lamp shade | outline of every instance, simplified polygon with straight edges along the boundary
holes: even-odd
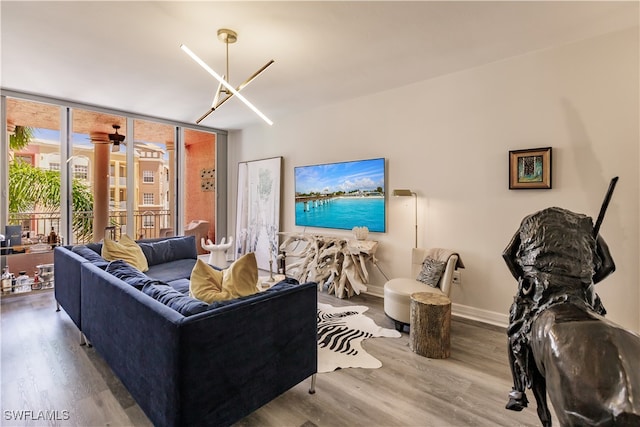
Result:
[[[405,189],[394,189],[393,192],[393,196],[401,196],[399,197],[413,196],[414,194],[411,190]]]

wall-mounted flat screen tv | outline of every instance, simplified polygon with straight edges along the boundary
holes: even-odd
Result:
[[[295,187],[295,225],[325,228],[348,229],[365,226],[372,232],[385,232],[386,218],[385,187],[385,158],[370,159],[294,167]]]

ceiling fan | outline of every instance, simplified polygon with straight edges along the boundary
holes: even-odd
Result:
[[[118,133],[118,129],[120,129],[120,125],[115,124],[111,126],[115,129],[115,133],[109,134],[108,135],[109,140],[113,143],[112,150],[112,152],[119,152],[120,150],[120,144],[124,144],[125,135],[119,134]]]
[[[233,96],[235,96],[239,99],[252,110],[268,124],[272,126],[273,122],[267,117],[242,95],[239,92],[250,83],[267,68],[274,63],[274,59],[269,61],[235,89],[228,81],[229,75],[229,44],[237,42],[237,32],[227,29],[219,29],[217,33],[218,39],[226,44],[226,75],[221,76],[210,67],[184,44],[179,47],[186,53],[197,63],[216,79],[219,82],[211,107],[196,121],[197,125]]]

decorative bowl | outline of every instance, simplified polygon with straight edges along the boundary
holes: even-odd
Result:
[[[368,236],[369,231],[368,227],[364,226],[360,227],[356,226],[352,230],[356,239],[359,240],[366,240]]]

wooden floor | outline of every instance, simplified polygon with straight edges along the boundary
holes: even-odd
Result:
[[[534,403],[522,412],[506,411],[504,407],[511,384],[506,355],[506,335],[498,328],[453,318],[451,333],[451,357],[444,360],[429,359],[412,353],[408,346],[408,333],[403,333],[401,338],[374,338],[365,341],[363,345],[369,353],[381,360],[383,365],[380,369],[345,369],[318,375],[315,395],[308,394],[308,379],[237,423],[237,426],[305,426],[539,426]],[[53,291],[42,291],[36,294],[3,298],[1,304],[1,426],[53,425],[70,426],[151,426],[150,422],[121,383],[92,348],[79,345],[79,332],[64,311],[56,312]],[[384,315],[381,298],[365,295],[356,296],[347,301],[319,293],[319,301],[335,305],[366,305],[370,307],[368,313],[379,325],[392,328],[394,323]],[[43,420],[52,415],[58,420],[51,421]],[[31,419],[16,421],[17,415]]]

